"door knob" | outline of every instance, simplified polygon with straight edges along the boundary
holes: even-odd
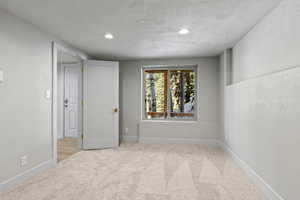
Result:
[[[113,111],[113,112],[117,113],[118,112],[118,108],[114,108]]]

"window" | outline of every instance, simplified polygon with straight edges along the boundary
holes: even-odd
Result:
[[[144,90],[143,105],[143,119],[158,119],[181,120],[196,120],[196,113],[195,115],[196,108],[196,104],[197,100],[196,95],[197,88],[196,79],[196,67],[143,67],[143,86]]]

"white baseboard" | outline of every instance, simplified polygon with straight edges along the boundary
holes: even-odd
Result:
[[[122,136],[121,139],[121,141],[126,142],[138,142],[138,137],[136,136]]]
[[[0,192],[2,192],[11,189],[16,186],[22,183],[32,177],[43,171],[52,167],[55,165],[53,161],[52,160],[48,160],[22,173],[3,182],[1,183],[0,184]]]
[[[231,156],[237,163],[249,176],[261,189],[268,198],[270,200],[284,200],[284,198],[279,195],[261,176],[244,161],[235,153],[233,151],[229,146],[220,141],[220,144],[226,152],[228,152]]]
[[[139,140],[140,143],[157,144],[204,144],[215,145],[219,145],[219,140],[217,139],[201,139],[183,138],[166,138],[148,137],[140,137]]]

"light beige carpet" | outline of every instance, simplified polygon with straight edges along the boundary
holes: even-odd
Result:
[[[63,161],[55,168],[47,171],[35,177],[16,188],[10,191],[0,195],[0,200],[264,200],[266,199],[256,186],[253,184],[247,176],[227,154],[219,147],[200,145],[151,145],[132,143],[124,143],[120,148],[95,151],[82,151]]]

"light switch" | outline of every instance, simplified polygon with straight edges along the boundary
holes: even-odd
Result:
[[[4,80],[4,76],[3,71],[4,70],[0,69],[0,82],[1,84]]]
[[[45,93],[46,100],[47,99],[51,99],[51,93],[50,89],[47,89]]]

